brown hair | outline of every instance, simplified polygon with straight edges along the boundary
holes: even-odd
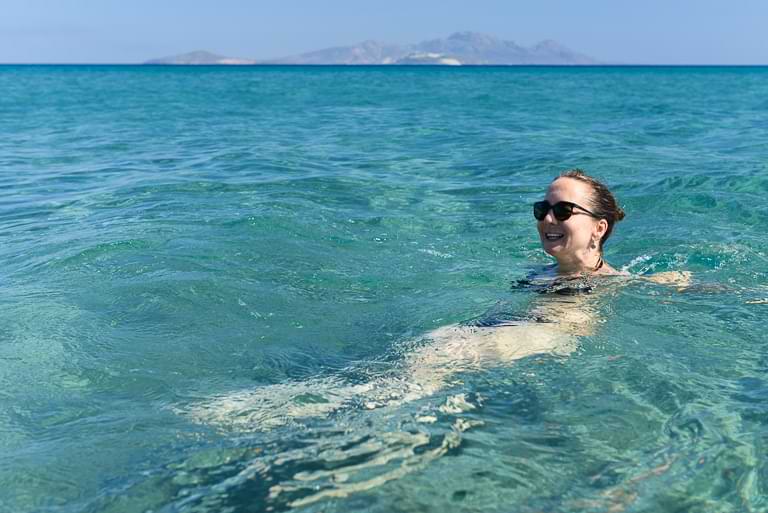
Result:
[[[585,183],[589,185],[593,192],[591,200],[594,214],[599,218],[605,219],[609,226],[600,241],[599,248],[602,253],[604,243],[612,233],[614,225],[625,217],[624,210],[618,205],[614,196],[607,187],[607,186],[598,180],[586,174],[583,170],[576,168],[561,173],[559,177],[554,180],[564,177],[575,179]]]

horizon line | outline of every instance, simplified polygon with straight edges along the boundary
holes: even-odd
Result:
[[[161,67],[165,68],[184,67],[196,67],[239,68],[262,67],[338,67],[353,68],[357,67],[406,68],[422,67],[433,68],[483,68],[534,67],[581,68],[620,67],[768,67],[768,63],[760,64],[755,63],[739,64],[709,63],[703,64],[681,63],[612,63],[590,64],[462,64],[458,65],[444,64],[355,64],[333,63],[322,64],[314,63],[271,63],[225,64],[214,63],[202,64],[183,64],[143,63],[139,62],[133,63],[87,62],[78,63],[74,62],[0,62],[0,66],[112,66]]]

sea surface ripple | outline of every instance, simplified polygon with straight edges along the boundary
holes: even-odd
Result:
[[[28,512],[495,511],[759,512],[768,510],[768,348],[764,323],[768,306],[768,68],[644,67],[258,67],[0,66],[0,511]],[[509,285],[544,262],[530,209],[555,174],[575,166],[602,178],[612,187],[628,214],[606,247],[606,260],[637,275],[683,270],[694,273],[694,286],[683,291],[638,280],[604,295],[594,306],[600,325],[568,355],[544,355],[478,368],[459,368],[446,388],[410,400],[404,361],[422,349],[424,333],[498,309],[524,312],[532,298]]]

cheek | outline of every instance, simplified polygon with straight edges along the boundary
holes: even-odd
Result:
[[[591,242],[592,234],[591,230],[589,226],[582,226],[577,229],[572,230],[570,233],[570,237],[574,245],[580,247],[584,247],[588,246]]]

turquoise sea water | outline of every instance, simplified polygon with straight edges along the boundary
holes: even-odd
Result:
[[[768,510],[768,351],[765,321],[768,316],[768,68],[209,68],[4,66],[0,76],[0,510],[18,512],[248,512],[271,511],[727,512]],[[608,262],[640,275],[681,269],[694,272],[694,286],[685,292],[639,280],[591,299],[597,326],[571,352],[459,369],[442,389],[412,400],[370,405],[369,383],[382,390],[410,379],[403,363],[421,350],[424,333],[501,308],[524,313],[533,298],[509,285],[548,259],[540,250],[530,207],[558,171],[580,166],[611,185],[628,215],[606,247]],[[343,402],[325,413],[301,416],[294,410]]]

